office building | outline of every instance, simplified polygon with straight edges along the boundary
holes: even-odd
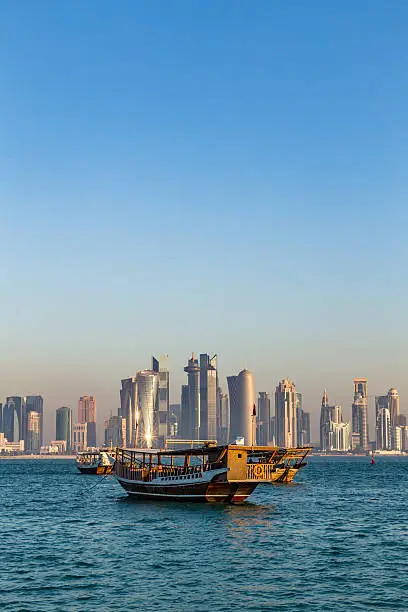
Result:
[[[24,398],[24,436],[27,436],[28,432],[28,414],[31,410],[37,412],[40,416],[40,445],[43,446],[43,404],[44,404],[42,395],[31,395]]]
[[[217,439],[220,444],[227,444],[229,440],[229,403],[228,394],[224,394],[221,387],[218,387],[217,392]]]
[[[367,382],[367,378],[354,378],[354,400],[352,406],[352,434],[359,434],[360,438],[359,448],[362,450],[369,450],[368,429],[367,411],[368,405]]]
[[[283,447],[296,447],[298,443],[297,440],[297,404],[298,400],[295,385],[290,379],[283,379],[276,388],[275,395],[276,438],[277,445]]]
[[[71,408],[63,406],[57,409],[56,412],[56,440],[61,441],[65,441],[66,445],[66,451],[69,452],[71,451],[72,441],[72,412]]]
[[[200,354],[200,416],[199,435],[202,440],[215,440],[217,437],[217,377],[216,354],[212,357],[207,354]]]
[[[88,447],[97,447],[96,438],[96,398],[93,396],[83,396],[79,399],[78,410],[78,423],[87,423],[87,443]]]
[[[396,426],[391,427],[391,450],[400,452],[402,449],[402,429],[401,427],[396,425]]]
[[[200,366],[193,352],[192,356],[184,370],[187,374],[188,384],[188,415],[186,415],[185,424],[183,422],[183,436],[185,439],[200,440]]]
[[[136,377],[131,377],[121,380],[120,403],[119,416],[126,419],[126,446],[133,449],[136,445],[137,433],[137,388]]]
[[[37,454],[40,452],[41,442],[40,444],[41,426],[41,415],[38,411],[31,410],[26,413],[26,438],[24,446],[27,453],[32,454]]]
[[[380,407],[378,410],[376,425],[376,446],[377,450],[391,450],[391,429],[390,412],[388,407]],[[376,403],[377,406],[377,400]]]
[[[347,422],[343,422],[341,405],[329,405],[327,391],[324,390],[321,406],[320,421],[320,447],[323,452],[344,452],[350,450],[351,425]]]
[[[104,438],[106,446],[117,447],[124,447],[126,444],[126,419],[120,416],[112,416],[108,419],[104,421]]]
[[[24,407],[23,398],[19,396],[9,396],[3,408],[3,430],[5,437],[9,443],[16,443],[24,439]]]
[[[168,434],[169,402],[169,381],[168,358],[167,354],[158,358],[152,357],[152,370],[157,373],[159,378],[158,401],[158,436],[157,445],[160,447],[164,446],[164,442]]]
[[[254,381],[252,373],[245,369],[236,376],[231,376],[227,377],[229,393],[230,417],[230,427],[229,438],[232,443],[239,439],[244,439],[244,444],[249,445],[256,444],[256,415],[254,415],[255,400]]]
[[[303,399],[302,394],[297,392],[296,395],[296,428],[297,426],[296,436],[297,446],[303,446]]]
[[[76,453],[81,452],[87,450],[88,446],[87,431],[88,423],[78,423],[73,425],[73,429],[72,448],[73,452]]]
[[[302,443],[305,447],[306,446],[310,445],[311,441],[311,432],[310,417],[310,413],[308,412],[302,411]]]
[[[181,403],[177,404],[169,404],[168,431],[168,438],[177,438],[181,433]]]
[[[265,446],[269,444],[271,439],[270,431],[271,409],[271,404],[269,394],[266,392],[259,392],[258,402],[257,417],[257,444],[260,445]]]
[[[159,404],[158,400],[159,378],[158,373],[152,370],[143,370],[136,373],[137,395],[137,445],[142,447],[151,448],[158,444],[159,417],[158,410]]]

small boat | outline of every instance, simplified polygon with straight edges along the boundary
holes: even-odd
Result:
[[[76,457],[75,463],[80,472],[84,474],[91,474],[104,475],[113,473],[113,469],[114,459],[105,451],[99,450],[101,451],[87,451],[79,452]]]
[[[222,446],[207,445],[197,448],[170,450],[130,449],[117,449],[115,457],[114,474],[121,485],[129,495],[139,499],[205,502],[238,503],[245,501],[258,485],[264,483],[287,483],[292,481],[299,469],[306,465],[304,460],[312,447],[286,449],[264,446],[247,446],[230,444]]]

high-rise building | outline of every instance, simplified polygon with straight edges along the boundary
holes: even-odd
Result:
[[[87,423],[87,443],[88,447],[96,447],[96,398],[93,396],[83,396],[79,399],[78,410],[78,423]]]
[[[306,446],[310,445],[311,441],[311,432],[310,417],[310,413],[308,412],[302,411],[302,443],[305,447]]]
[[[388,407],[380,407],[378,411],[376,425],[376,446],[377,450],[391,450],[391,433],[390,412]],[[376,399],[376,406],[377,404],[377,397]]]
[[[298,443],[297,440],[297,397],[295,385],[290,379],[283,379],[276,388],[275,395],[275,406],[277,445],[283,447],[296,447]]]
[[[189,359],[188,364],[184,369],[188,376],[188,411],[189,413],[186,425],[186,433],[188,433],[187,428],[187,423],[190,434],[186,436],[186,439],[200,439],[200,366],[197,359],[195,359],[193,352],[191,359]]]
[[[38,411],[31,410],[26,413],[26,438],[24,446],[26,451],[30,454],[37,454],[40,452],[41,442],[40,436],[41,434],[41,415]]]
[[[169,404],[168,429],[168,437],[172,438],[176,438],[180,435],[181,431],[180,426],[181,428],[181,404]]]
[[[180,423],[179,434],[182,439],[192,439],[192,416],[190,412],[189,405],[189,389],[188,385],[182,385],[181,390],[181,416]]]
[[[395,388],[391,388],[388,392],[387,396],[388,398],[388,407],[390,414],[391,427],[397,426],[399,425],[400,409],[400,400],[398,392]]]
[[[88,423],[78,423],[73,425],[73,429],[72,448],[73,452],[76,453],[81,452],[87,450],[88,446],[87,433]]]
[[[320,447],[323,452],[344,452],[350,450],[350,440],[351,428],[350,423],[343,423],[341,406],[337,405],[329,405],[327,392],[325,389],[322,400],[320,419]]]
[[[167,354],[158,358],[152,357],[152,370],[158,373],[159,380],[158,399],[158,446],[162,447],[168,434],[169,402],[169,381],[168,358]]]
[[[24,440],[24,409],[23,398],[19,396],[9,396],[3,408],[3,429],[5,437],[10,443],[13,442],[15,443]]]
[[[354,378],[354,400],[352,406],[352,430],[354,434],[360,434],[360,448],[363,450],[369,450],[368,430],[367,409],[368,398],[367,389],[367,378]]]
[[[297,429],[296,434],[297,446],[303,446],[303,399],[302,394],[297,392],[296,395],[296,423]]]
[[[228,394],[224,394],[221,387],[217,387],[217,439],[220,444],[227,444],[229,440],[229,405]]]
[[[110,418],[105,420],[104,424],[105,442],[105,446],[122,447],[126,445],[126,419],[119,416],[111,416]]]
[[[236,376],[231,376],[227,377],[229,392],[230,416],[230,426],[229,439],[233,442],[237,439],[244,438],[244,443],[248,445],[256,444],[256,415],[254,415],[255,400],[254,381],[252,373],[245,369]]]
[[[137,440],[138,446],[151,448],[158,443],[158,427],[159,421],[158,416],[158,408],[159,404],[158,399],[159,377],[158,373],[152,370],[143,370],[136,373],[137,393]]]
[[[0,405],[0,432],[3,433],[3,406],[1,402]]]
[[[396,425],[396,426],[391,427],[391,450],[401,452],[402,448],[402,429],[401,427]]]
[[[272,416],[271,418],[270,433],[271,439],[271,443],[274,447],[276,444],[276,416]]]
[[[71,408],[63,406],[57,409],[56,412],[56,440],[65,441],[66,443],[66,451],[69,452],[71,451],[72,439],[72,412]]]
[[[28,432],[28,426],[27,428],[28,418],[28,414],[31,410],[37,412],[40,416],[40,445],[43,445],[43,397],[40,395],[32,395],[24,397],[24,436],[27,436]],[[27,449],[27,442],[25,446]]]
[[[201,439],[217,439],[217,378],[216,355],[212,357],[207,354],[200,354],[200,425],[199,434]]]
[[[259,392],[258,402],[257,419],[257,443],[260,445],[265,446],[269,444],[271,439],[270,431],[271,409],[271,404],[269,394],[266,392]]]
[[[121,405],[119,411],[119,416],[126,419],[126,446],[133,449],[136,445],[137,433],[137,388],[136,377],[129,377],[121,381],[120,399]]]

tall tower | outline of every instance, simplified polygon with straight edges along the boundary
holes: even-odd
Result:
[[[376,435],[377,433],[376,446],[378,450],[391,450],[391,422],[390,413],[389,409],[384,407],[379,409],[377,420]]]
[[[158,373],[159,379],[158,402],[158,432],[159,446],[164,446],[164,441],[168,434],[169,399],[169,380],[168,359],[168,355],[163,355],[158,358],[152,357],[152,370]]]
[[[189,359],[188,364],[184,369],[188,376],[188,404],[189,416],[191,420],[191,439],[200,439],[200,367],[197,359],[195,359],[193,352],[191,359]]]
[[[211,357],[207,354],[200,354],[200,437],[203,439],[217,439],[217,379],[216,356]]]
[[[137,441],[140,446],[148,448],[152,448],[154,444],[157,444],[158,432],[158,399],[159,377],[158,373],[152,370],[144,370],[136,373],[137,393]]]
[[[79,399],[78,410],[78,424],[82,424],[87,423],[87,443],[89,447],[96,447],[96,400],[95,396],[83,396]]]
[[[17,442],[24,439],[24,411],[23,398],[19,396],[11,396],[7,398],[6,403],[3,408],[3,431],[6,439],[10,442]]]
[[[125,445],[129,448],[136,447],[137,431],[137,390],[136,377],[130,377],[121,380],[120,401],[121,405],[120,406],[119,415],[126,420],[126,438]]]
[[[66,448],[67,452],[71,452],[72,436],[72,412],[71,408],[67,407],[61,407],[56,410],[56,440],[66,440]]]
[[[229,436],[230,440],[234,441],[238,438],[243,437],[245,445],[251,445],[256,444],[256,433],[253,420],[254,420],[253,411],[255,402],[254,381],[252,373],[245,369],[236,376],[231,376],[227,377],[229,391],[230,413],[230,431]]]
[[[320,422],[320,450],[327,450],[327,443],[326,436],[327,427],[329,420],[329,413],[328,396],[325,388],[321,403]]]
[[[25,450],[32,454],[38,454],[40,451],[40,430],[41,416],[39,412],[31,410],[26,413],[26,431]]]
[[[192,425],[191,414],[189,408],[189,390],[188,385],[182,385],[181,390],[181,413],[179,434],[182,439],[192,439]]]
[[[25,430],[24,435],[26,436],[28,431],[27,426],[28,421],[27,417],[29,412],[33,411],[37,412],[40,416],[39,426],[40,428],[39,434],[40,438],[40,446],[44,445],[43,444],[43,396],[39,395],[26,396],[24,402],[25,407],[24,424],[25,422],[24,428]]]
[[[270,442],[271,438],[270,428],[271,412],[270,398],[268,392],[259,392],[258,403],[257,419],[258,433],[257,444],[264,446]]]
[[[297,446],[303,446],[303,399],[302,394],[297,392],[296,395],[296,419],[297,429],[296,434]]]
[[[295,385],[290,379],[283,379],[276,388],[275,395],[275,408],[276,422],[277,444],[283,447],[296,447],[298,443],[297,440],[297,410],[296,412],[297,398]]]
[[[388,400],[388,408],[390,413],[391,427],[399,426],[400,424],[399,420],[400,414],[400,400],[398,392],[395,388],[391,388],[388,392],[387,396]]]
[[[368,450],[369,448],[368,432],[367,409],[368,400],[367,387],[367,378],[354,378],[354,401],[352,407],[352,426],[354,434],[359,434],[360,446],[361,450]]]

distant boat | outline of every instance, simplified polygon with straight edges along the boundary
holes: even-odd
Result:
[[[100,475],[111,474],[113,471],[113,467],[114,459],[105,451],[84,451],[77,454],[75,462],[77,469],[83,474],[96,474]]]
[[[265,446],[246,446],[233,444],[221,446],[207,444],[199,448],[170,450],[132,449],[117,449],[114,473],[119,482],[129,495],[139,499],[229,503],[239,503],[244,501],[260,483],[290,483],[299,470],[306,465],[305,459],[312,447],[283,449]]]
[[[371,465],[374,465],[375,464],[374,455],[375,454],[372,454],[371,459]]]

